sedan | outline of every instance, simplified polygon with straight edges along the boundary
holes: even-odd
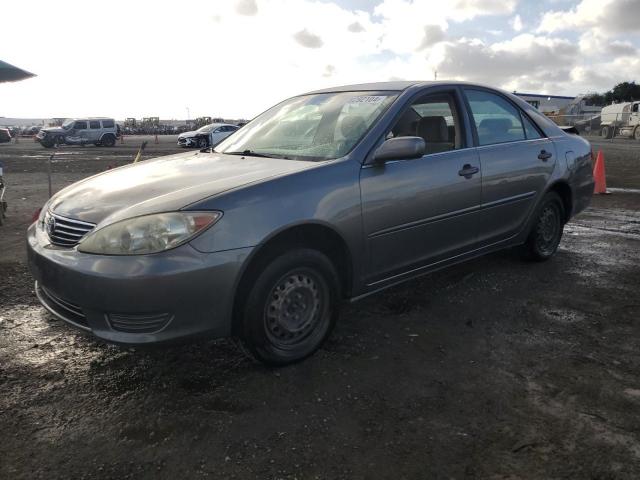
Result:
[[[189,147],[208,148],[216,145],[240,128],[235,125],[219,123],[213,123],[204,126],[195,131],[184,132],[178,136],[177,145],[185,148]]]
[[[504,248],[520,246],[525,257],[538,262],[551,258],[558,248],[565,223],[589,204],[593,188],[591,145],[581,137],[566,133],[521,99],[506,92],[475,84],[442,82],[386,82],[332,88],[293,97],[266,111],[212,150],[184,153],[117,168],[79,182],[52,196],[28,230],[27,249],[37,295],[44,307],[57,317],[104,340],[121,344],[147,344],[190,338],[235,336],[255,358],[272,365],[290,364],[308,356],[321,346],[335,325],[342,300],[357,300],[403,281]]]

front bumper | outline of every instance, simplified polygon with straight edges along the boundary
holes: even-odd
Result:
[[[33,224],[28,230],[27,243],[29,265],[36,282],[36,292],[42,304],[57,317],[104,340],[115,343],[136,345],[178,340],[191,337],[222,337],[230,335],[234,292],[244,263],[252,249],[248,248],[212,253],[201,253],[188,244],[169,251],[151,255],[125,256],[93,255],[51,245],[45,233]]]
[[[182,138],[178,138],[177,144],[178,146],[187,147],[193,147],[197,146],[196,139],[195,137],[184,137]]]

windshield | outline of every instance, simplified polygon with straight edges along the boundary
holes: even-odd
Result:
[[[66,130],[70,129],[73,125],[74,124],[74,120],[72,119],[68,119],[62,124],[62,128]]]
[[[338,158],[347,154],[357,143],[385,109],[396,99],[396,93],[384,92],[345,92],[308,95],[292,98],[272,108],[255,119],[217,146],[215,150],[222,153],[243,153],[299,160],[325,160]]]
[[[197,132],[204,133],[208,133],[213,129],[215,125],[205,125],[197,130]]]

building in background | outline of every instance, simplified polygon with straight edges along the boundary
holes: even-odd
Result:
[[[513,93],[529,103],[530,104],[543,113],[557,113],[572,102],[575,97],[550,95],[537,94],[514,92]]]

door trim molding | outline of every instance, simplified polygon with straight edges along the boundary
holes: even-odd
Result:
[[[525,200],[535,196],[536,191],[532,191],[508,197],[491,202],[446,213],[423,219],[417,220],[403,224],[379,230],[368,235],[369,239],[375,238],[405,230],[419,227],[440,221],[475,212]]]

